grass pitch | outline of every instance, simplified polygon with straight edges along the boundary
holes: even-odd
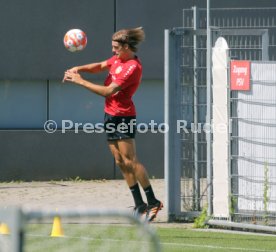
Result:
[[[68,224],[64,224],[64,237],[50,237],[51,224],[34,224],[29,227],[26,237],[25,251],[29,252],[36,251],[45,251],[49,252],[54,251],[116,251],[144,251],[154,251],[154,247],[148,241],[143,232],[128,225],[110,225]],[[241,232],[227,231],[221,231],[204,229],[204,230],[181,227],[181,224],[177,228],[165,227],[158,227],[158,225],[154,225],[154,228],[160,241],[162,251],[168,252],[183,251],[190,251],[194,252],[201,251],[207,252],[210,251],[221,252],[236,251],[269,252],[276,251],[276,236],[270,235]]]
[[[276,251],[276,235],[272,236],[256,234],[252,234],[237,232],[228,232],[209,230],[188,229],[176,228],[158,228],[157,233],[164,251],[168,251],[172,252],[177,251],[191,251],[195,252],[204,251],[204,252],[211,251],[221,252],[232,251],[244,251],[269,252]]]

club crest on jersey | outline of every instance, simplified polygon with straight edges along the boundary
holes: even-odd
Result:
[[[116,74],[118,74],[122,71],[122,67],[120,66],[118,66],[115,71]]]

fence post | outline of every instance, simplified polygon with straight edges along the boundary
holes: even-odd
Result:
[[[210,0],[207,0],[207,43],[206,47],[207,51],[206,55],[207,75],[207,93],[206,91],[207,99],[206,121],[206,123],[210,128],[211,126],[211,105],[212,99],[211,94],[212,96],[211,89],[211,49],[212,47],[211,42],[211,38],[210,17]],[[207,153],[207,184],[208,188],[207,192],[208,204],[208,215],[210,216],[212,213],[212,170],[211,159],[212,155],[211,150],[211,131],[209,130],[210,131],[206,131]]]
[[[194,135],[194,181],[193,206],[193,210],[199,211],[200,209],[200,179],[198,165],[198,132],[197,130],[193,133]],[[193,36],[194,58],[194,65],[193,63],[194,71],[194,77],[193,79],[194,83],[193,94],[194,92],[193,99],[193,117],[194,123],[197,128],[198,124],[198,89],[197,91],[198,85],[198,63],[197,56],[198,58],[197,51],[198,49],[197,36],[195,32]],[[196,6],[194,6],[193,9],[194,30],[197,30],[199,27],[198,23],[199,19],[198,14],[199,14],[198,10]]]
[[[165,134],[165,144],[164,148],[165,158],[164,162],[165,164],[165,174],[166,194],[166,198],[165,203],[167,206],[168,211],[167,214],[168,221],[172,221],[176,216],[180,214],[180,196],[181,162],[179,133],[177,133],[176,121],[177,121],[179,109],[177,106],[178,101],[177,97],[180,95],[179,88],[179,83],[178,62],[174,59],[176,59],[176,54],[177,44],[175,40],[175,34],[169,30],[165,30],[165,77],[164,75],[165,83],[165,98],[164,96],[165,104],[165,124],[169,126],[169,130]]]

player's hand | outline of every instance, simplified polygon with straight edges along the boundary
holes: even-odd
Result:
[[[74,67],[70,69],[66,70],[66,72],[78,73],[78,69],[79,70],[77,66],[75,67]],[[65,75],[62,81],[63,82],[67,81],[65,79]]]
[[[80,84],[83,80],[83,79],[79,73],[68,70],[67,70],[64,75],[63,82],[66,81],[72,82],[73,83]]]

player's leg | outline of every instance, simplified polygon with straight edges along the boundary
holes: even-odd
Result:
[[[137,180],[134,173],[132,169],[131,169],[125,165],[124,160],[119,150],[118,144],[117,141],[109,141],[108,144],[111,152],[115,160],[116,165],[119,167],[122,173],[122,174],[128,185],[130,187],[137,183]]]
[[[150,183],[149,178],[146,170],[144,166],[139,162],[137,158],[136,151],[135,140],[133,139],[123,139],[117,141],[118,151],[119,152],[125,166],[132,171],[135,176],[135,177],[139,182],[143,188],[149,187]]]
[[[105,114],[105,128],[107,135],[108,144],[112,154],[114,157],[116,164],[120,169],[132,193],[134,199],[135,205],[135,213],[142,213],[146,211],[147,205],[143,200],[141,194],[139,186],[133,170],[128,167],[124,162],[124,160],[119,150],[118,143],[118,139],[129,137],[134,137],[135,133],[135,128],[133,132],[120,132],[117,130],[114,131],[114,129],[117,129],[119,124],[125,123],[127,126],[131,119],[135,119],[135,117],[118,117],[107,114]]]
[[[119,152],[125,166],[132,171],[136,178],[143,188],[145,192],[147,198],[148,204],[148,210],[147,217],[149,221],[152,221],[156,216],[159,210],[161,210],[163,206],[162,202],[156,199],[151,185],[149,179],[147,172],[144,166],[139,162],[136,153],[135,139],[124,139],[122,140],[118,140],[117,142],[118,148],[118,152]]]
[[[120,169],[124,178],[126,181],[129,187],[133,197],[135,205],[134,209],[134,213],[137,214],[145,214],[147,211],[147,204],[143,201],[139,186],[135,175],[132,169],[125,164],[122,156],[119,150],[118,144],[117,141],[109,141],[108,143],[112,154],[114,157],[116,164]]]

